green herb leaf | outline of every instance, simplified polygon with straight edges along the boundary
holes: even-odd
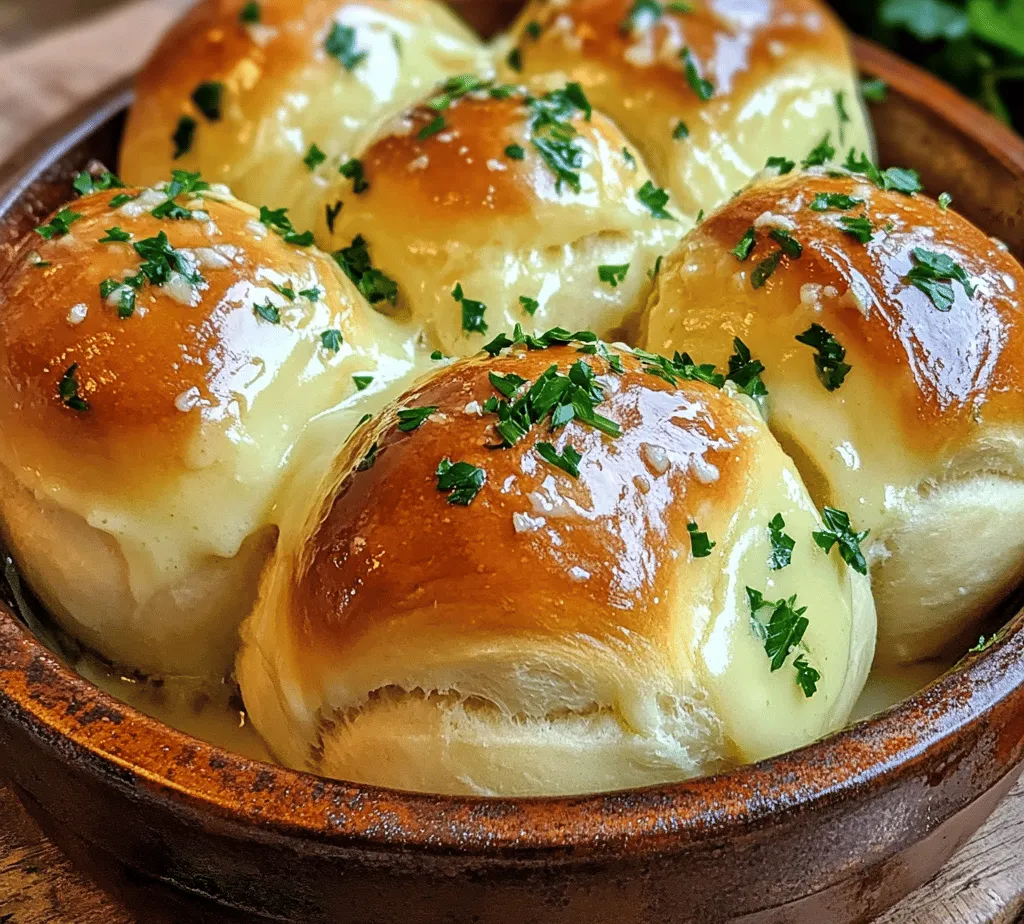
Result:
[[[831,138],[831,133],[826,133],[822,140],[811,150],[802,162],[802,167],[807,168],[821,166],[830,161],[835,157],[836,151],[830,140]]]
[[[777,269],[783,256],[783,252],[781,249],[775,251],[767,257],[759,262],[751,274],[751,281],[753,289],[758,289],[762,288]]]
[[[656,23],[662,17],[663,9],[659,0],[634,0],[632,5],[625,19],[620,24],[620,32],[625,35],[634,32],[646,30]]]
[[[448,457],[442,459],[437,468],[438,490],[442,492],[450,492],[447,503],[455,505],[468,506],[481,490],[486,481],[486,473],[483,469],[464,462],[452,463]]]
[[[748,259],[756,244],[756,233],[755,228],[751,225],[747,230],[736,245],[731,251],[738,261],[742,262]]]
[[[354,28],[335,22],[325,41],[324,47],[328,55],[339,61],[346,70],[350,72],[367,57],[368,51],[361,51],[356,48],[356,32]]]
[[[560,455],[552,444],[547,442],[538,442],[535,447],[538,454],[548,463],[564,471],[575,478],[579,478],[579,463],[582,457],[580,453],[572,446],[567,444]]]
[[[84,171],[77,174],[72,185],[74,189],[80,196],[108,190],[115,188],[124,188],[124,183],[114,174],[107,170],[95,175]]]
[[[840,193],[823,193],[816,194],[810,205],[810,209],[819,212],[824,212],[830,210],[847,211],[864,204],[865,200]]]
[[[749,349],[740,338],[734,338],[733,343],[735,352],[729,357],[726,381],[732,381],[742,393],[753,398],[761,398],[767,396],[768,391],[761,378],[765,368],[759,360],[753,359]]]
[[[528,22],[524,31],[531,39],[537,40],[540,36],[542,32],[542,28],[539,22],[533,20]]]
[[[522,72],[522,53],[520,47],[513,47],[508,53],[506,57],[506,62],[510,69],[517,73]]]
[[[190,151],[193,145],[196,131],[198,124],[195,119],[186,115],[181,116],[171,137],[174,146],[173,159],[177,159]]]
[[[654,185],[652,181],[647,180],[637,193],[638,200],[650,211],[653,217],[659,219],[676,220],[664,207],[668,202],[669,196],[666,191]]]
[[[326,160],[327,156],[319,147],[316,143],[312,143],[307,153],[303,159],[303,162],[309,171],[313,171]]]
[[[363,391],[372,383],[374,376],[366,374],[354,374],[352,377],[355,385],[358,391]]]
[[[874,228],[870,220],[865,216],[861,216],[853,217],[844,215],[839,218],[839,226],[843,232],[855,238],[859,243],[864,244],[868,243],[872,240],[874,233]]]
[[[973,296],[975,289],[969,277],[962,267],[947,255],[915,247],[911,254],[915,264],[910,270],[905,278],[929,297],[935,307],[940,311],[950,311],[955,301],[955,295],[951,282],[956,281],[960,283],[969,297]]]
[[[398,425],[398,429],[403,432],[410,432],[417,429],[434,413],[438,410],[438,406],[425,406],[416,408],[406,408],[400,409],[397,413]]]
[[[335,353],[339,351],[343,341],[343,337],[340,330],[336,329],[328,329],[321,332],[320,336],[321,344],[323,348]]]
[[[461,304],[462,320],[462,330],[467,332],[486,333],[488,326],[484,318],[487,306],[482,302],[466,298],[464,295],[461,283],[457,283],[452,292],[452,297],[456,302]]]
[[[107,229],[105,236],[97,240],[99,243],[124,242],[130,241],[132,236],[130,233],[125,231],[118,226]]]
[[[519,304],[528,315],[533,316],[539,308],[539,304],[538,300],[522,295],[518,297]]]
[[[888,94],[888,85],[886,81],[880,78],[864,79],[861,83],[861,91],[863,96],[867,101],[875,103],[883,103],[887,100]]]
[[[615,288],[619,283],[623,282],[629,269],[630,263],[618,265],[599,265],[598,270],[599,280]]]
[[[817,323],[813,323],[809,329],[794,338],[799,342],[812,347],[817,351],[814,360],[819,379],[829,391],[834,391],[841,386],[852,367],[844,362],[846,350],[829,331]]]
[[[353,192],[360,195],[371,187],[365,177],[363,165],[361,161],[357,159],[351,159],[340,167],[339,172],[347,179],[352,179],[352,184]]]
[[[325,204],[325,214],[328,231],[333,234],[336,220],[342,209],[343,203],[339,200],[332,204]]]
[[[792,651],[800,644],[809,624],[808,620],[803,614],[807,611],[806,607],[796,608],[796,594],[787,600],[771,601],[765,599],[762,594],[748,586],[746,590],[751,611],[752,628],[764,643],[765,650],[770,660],[770,671],[774,672],[782,668]]]
[[[525,156],[525,151],[523,147],[517,144],[510,144],[504,150],[506,156],[514,160],[523,160]]]
[[[796,166],[795,162],[787,158],[780,156],[769,156],[765,164],[766,169],[770,168],[778,170],[780,175],[785,175],[791,172]]]
[[[687,529],[690,537],[691,547],[691,554],[694,559],[707,557],[711,555],[711,550],[716,546],[716,542],[710,541],[707,533],[699,531],[699,527],[696,522],[690,521],[687,525]]]
[[[827,553],[836,544],[844,562],[861,574],[867,575],[867,565],[866,560],[860,548],[860,544],[868,534],[868,529],[858,533],[852,529],[849,515],[844,511],[825,506],[822,515],[825,526],[823,530],[813,532],[812,537],[817,545]]]
[[[777,513],[769,523],[768,528],[771,550],[768,563],[771,570],[780,570],[788,566],[791,562],[795,541],[784,532],[785,522],[781,513]]]
[[[280,310],[269,301],[263,304],[254,304],[254,311],[258,316],[271,323],[275,324],[279,324],[281,320],[280,315]]]
[[[208,121],[219,121],[222,114],[222,103],[224,88],[222,83],[214,81],[207,81],[199,84],[193,92],[191,96],[192,101]]]
[[[845,135],[846,125],[850,123],[851,119],[846,108],[844,91],[835,91],[834,98],[839,123],[839,127],[838,131],[840,144],[845,143]]]
[[[713,84],[701,76],[699,69],[690,49],[685,47],[680,53],[680,57],[684,64],[686,77],[688,84],[701,101],[709,101],[714,95],[715,89]]]
[[[63,405],[77,412],[85,412],[89,410],[89,402],[79,394],[79,383],[77,377],[78,363],[74,363],[65,370],[58,384],[58,395]]]
[[[679,120],[671,133],[674,140],[680,140],[688,138],[690,133],[687,125],[684,121]]]
[[[801,688],[806,698],[810,698],[817,692],[817,684],[821,677],[820,673],[808,663],[805,655],[801,654],[795,659],[794,664],[797,676],[797,683]]]
[[[261,3],[250,0],[242,8],[239,14],[239,21],[244,25],[252,25],[259,24],[261,20]]]
[[[937,201],[940,208],[944,211],[948,209],[953,200],[952,195],[947,192],[942,192],[939,196]]]
[[[371,304],[386,301],[393,306],[397,304],[398,294],[398,286],[390,277],[372,266],[366,242],[362,235],[357,235],[349,246],[332,253],[333,258]]]
[[[792,259],[798,259],[802,257],[803,250],[802,246],[789,231],[778,228],[772,228],[769,233],[769,237],[777,243],[784,254]]]
[[[49,223],[39,226],[35,228],[36,233],[47,240],[62,237],[68,233],[72,224],[83,217],[81,213],[74,212],[69,207],[64,207],[57,212]]]
[[[424,141],[441,132],[445,127],[446,123],[443,116],[439,115],[432,120],[418,131],[417,136],[418,140]]]

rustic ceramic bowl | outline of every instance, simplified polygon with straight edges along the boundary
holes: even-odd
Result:
[[[51,835],[95,870],[114,870],[122,888],[129,879],[147,896],[147,920],[163,919],[154,890],[177,894],[171,920],[209,921],[201,899],[284,922],[385,924],[606,922],[843,924],[866,921],[927,880],[982,822],[1017,778],[1024,750],[1024,613],[1012,599],[994,617],[1007,625],[999,640],[902,705],[798,752],[708,779],[612,794],[553,799],[476,799],[409,794],[327,780],[246,759],[185,736],[123,705],[66,668],[6,607],[0,606],[0,770]],[[864,71],[891,83],[890,100],[873,108],[883,162],[917,166],[932,193],[949,190],[963,213],[1024,255],[1024,143],[942,84],[874,47],[862,43],[857,49]],[[70,195],[69,177],[93,157],[113,165],[129,91],[120,88],[21,155],[18,176],[0,198],[0,265],[23,234]],[[499,14],[479,3],[466,8],[491,19]]]

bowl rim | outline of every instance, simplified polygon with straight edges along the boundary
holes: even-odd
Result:
[[[756,831],[783,816],[853,799],[870,788],[891,788],[937,756],[957,754],[957,740],[1024,684],[1024,592],[1001,610],[1012,616],[989,647],[967,655],[956,667],[907,700],[794,752],[704,778],[625,791],[574,796],[516,798],[455,796],[407,792],[330,779],[245,757],[184,734],[105,693],[50,652],[5,603],[0,606],[0,713],[49,747],[67,749],[94,771],[127,770],[134,786],[143,785],[151,798],[276,836],[381,850],[413,849],[429,853],[483,855],[550,862],[557,853],[571,863],[612,851],[627,854],[675,853],[697,842]],[[1024,140],[938,79],[867,40],[854,39],[858,62],[866,75],[882,75],[899,94],[944,110],[948,122],[1014,173],[1024,177]],[[47,169],[131,103],[130,82],[125,80],[22,147],[0,170],[11,169],[11,179],[0,188],[0,222]],[[41,697],[32,683],[52,684],[62,695]],[[512,826],[484,822],[511,817]],[[174,761],[186,752],[190,761]]]

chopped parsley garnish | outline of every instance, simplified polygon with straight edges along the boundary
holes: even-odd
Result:
[[[369,470],[374,466],[379,452],[379,445],[375,440],[369,448],[367,452],[356,466],[356,470],[360,472]],[[371,419],[371,415],[365,415],[358,425],[357,423],[357,428],[361,425],[363,421]]]
[[[767,257],[760,261],[751,273],[751,282],[754,289],[759,289],[765,285],[767,281],[774,273],[777,269],[783,256],[783,251],[780,249],[775,251]]]
[[[77,412],[84,412],[89,410],[89,402],[79,394],[79,383],[77,377],[78,363],[74,363],[65,370],[58,384],[58,394],[63,405]]]
[[[868,179],[881,189],[888,191],[897,191],[909,196],[923,189],[918,173],[911,168],[891,167],[882,171],[863,153],[859,155],[852,149],[848,152],[844,165],[847,170],[865,175]]]
[[[951,194],[947,192],[942,192],[939,196],[937,201],[940,209],[944,211],[948,209],[953,200],[953,198]]]
[[[118,226],[106,229],[105,236],[97,240],[100,243],[109,243],[116,242],[121,243],[130,241],[132,235]]]
[[[710,540],[707,533],[699,531],[699,527],[696,522],[690,521],[687,525],[687,529],[690,537],[691,547],[691,554],[694,559],[708,557],[717,543]]]
[[[120,193],[112,198],[108,204],[110,208],[117,209],[128,203],[137,199],[139,194],[132,194]]]
[[[353,158],[349,160],[340,167],[339,171],[344,178],[352,180],[352,188],[354,193],[361,194],[370,188],[370,183],[366,180],[363,165],[361,161]]]
[[[177,159],[190,151],[193,145],[196,131],[198,124],[195,119],[184,114],[179,120],[171,138],[174,144],[173,159]]]
[[[520,47],[513,47],[508,53],[506,57],[506,63],[514,72],[519,73],[522,71],[522,53]]]
[[[118,316],[124,320],[134,314],[136,303],[136,293],[147,283],[159,286],[168,282],[174,272],[178,274],[194,287],[203,282],[202,277],[186,256],[172,247],[165,233],[161,232],[155,237],[133,243],[133,247],[142,260],[137,273],[122,280],[109,278],[102,281],[99,288],[101,297],[105,300],[118,291]]]
[[[878,103],[882,103],[886,101],[888,94],[888,86],[887,82],[879,78],[862,79],[861,86],[861,91],[864,98],[871,102]]]
[[[817,545],[827,553],[836,545],[844,562],[862,575],[867,575],[867,564],[859,544],[867,537],[869,530],[858,532],[853,530],[849,515],[844,511],[825,506],[822,515],[825,526],[823,530],[813,532],[812,537]]]
[[[452,76],[444,81],[440,88],[441,92],[429,99],[425,105],[436,112],[442,112],[448,109],[455,101],[472,92],[487,89],[491,89],[491,95],[494,96],[504,88],[492,87],[492,83],[473,74],[462,74]]]
[[[839,218],[839,225],[842,231],[853,237],[860,243],[865,244],[870,242],[874,234],[874,227],[869,218],[865,215],[853,217],[844,215]]]
[[[811,666],[807,660],[805,654],[801,654],[794,660],[794,666],[797,676],[797,683],[801,688],[806,698],[812,697],[817,692],[817,684],[821,677],[820,672]]]
[[[684,121],[679,120],[673,129],[672,134],[672,138],[675,140],[680,140],[688,138],[690,133],[687,125]]]
[[[798,259],[802,257],[803,249],[802,245],[789,232],[779,228],[773,228],[769,233],[769,237],[777,243],[784,254],[792,259]]]
[[[448,504],[468,506],[481,490],[486,481],[486,473],[483,469],[462,461],[453,463],[446,457],[441,460],[436,470],[439,492],[449,492]]]
[[[430,359],[433,361],[439,361],[445,359],[444,354],[439,350],[433,350],[430,355]]]
[[[728,372],[726,376],[726,381],[732,381],[743,394],[753,398],[767,397],[768,391],[761,378],[765,368],[760,361],[752,358],[749,348],[738,338],[734,338],[733,343],[735,352],[731,355],[728,361]]]
[[[809,206],[812,211],[823,212],[831,210],[847,211],[863,204],[864,200],[841,193],[827,193],[823,192],[817,194]]]
[[[808,154],[802,162],[802,166],[806,168],[823,165],[834,158],[836,151],[830,140],[831,138],[831,133],[827,133],[824,137]]]
[[[817,351],[814,361],[819,379],[829,391],[837,390],[843,383],[847,374],[851,371],[852,367],[844,362],[846,350],[829,331],[817,323],[813,323],[809,329],[794,338],[799,342],[811,347]]]
[[[774,672],[782,668],[792,651],[800,644],[810,622],[803,614],[807,611],[806,607],[796,608],[796,594],[787,600],[767,601],[761,593],[748,586],[746,591],[751,611],[752,626],[755,632],[764,643],[765,650],[770,660],[770,670]],[[769,616],[766,622],[762,614]]]
[[[41,256],[37,252],[33,250],[26,255],[26,262],[34,268],[39,269],[47,268],[52,266],[52,262],[42,260]]]
[[[539,307],[539,301],[527,296],[519,296],[518,299],[519,303],[523,309],[529,316],[534,316]]]
[[[222,102],[224,87],[222,83],[214,81],[207,81],[199,84],[193,92],[191,96],[192,101],[207,120],[212,121],[220,120],[222,113]]]
[[[369,52],[357,50],[356,45],[356,29],[334,22],[324,44],[324,48],[328,55],[339,61],[346,70],[350,72],[367,57]]]
[[[702,77],[690,49],[684,47],[679,55],[684,64],[686,77],[688,84],[701,101],[708,101],[714,96],[714,85],[708,80]]]
[[[781,156],[769,156],[765,165],[766,169],[770,168],[778,170],[780,175],[784,175],[789,173],[794,169],[796,165],[794,161]]]
[[[314,303],[318,301],[323,293],[323,291],[318,285],[310,288],[299,290],[298,295],[305,298]]]
[[[648,278],[654,281],[660,273],[662,264],[664,259],[664,255],[659,255],[655,260],[653,267],[647,271]]]
[[[254,311],[258,316],[267,321],[274,324],[279,324],[281,320],[279,308],[268,301],[268,302],[254,305]]]
[[[252,25],[259,24],[261,20],[261,3],[250,0],[242,8],[239,14],[239,21],[245,25]]]
[[[361,235],[357,235],[349,246],[332,253],[333,258],[371,304],[386,301],[393,306],[398,302],[398,286],[391,278],[372,265],[365,239]]]
[[[791,562],[795,541],[784,532],[785,522],[781,513],[777,513],[768,524],[768,529],[771,546],[771,554],[768,562],[770,570],[780,570],[788,566]]]
[[[329,233],[333,233],[336,220],[342,209],[343,205],[342,201],[338,200],[333,205],[329,204],[325,204],[325,217]]]
[[[676,220],[664,207],[668,202],[669,196],[665,190],[655,186],[652,180],[647,180],[637,193],[637,198],[651,213],[653,217],[659,219]]]
[[[598,270],[598,274],[600,281],[608,284],[614,288],[621,282],[623,282],[629,269],[630,263],[618,265],[599,265]]]
[[[747,230],[736,245],[731,251],[738,261],[742,262],[748,259],[756,244],[756,233],[755,228],[751,225]]]
[[[323,348],[335,353],[339,351],[343,341],[343,337],[340,330],[336,329],[328,329],[321,332],[320,337],[321,344]]]
[[[560,192],[563,183],[567,183],[574,192],[579,193],[581,188],[579,170],[583,165],[583,150],[576,142],[578,133],[571,123],[572,116],[579,110],[589,122],[592,115],[592,107],[579,83],[568,83],[564,88],[552,91],[539,98],[527,97],[527,104],[531,113],[529,124],[532,144],[556,177],[556,191]]]
[[[417,136],[418,140],[424,141],[439,133],[444,129],[446,124],[443,116],[438,115],[418,131]]]
[[[294,289],[290,284],[280,285],[272,282],[271,285],[277,292],[285,297],[289,301],[294,301],[296,297],[296,293]]]
[[[582,456],[575,448],[568,444],[560,455],[553,444],[546,442],[538,442],[535,447],[538,454],[548,463],[564,471],[574,478],[579,478],[579,466]]]
[[[465,297],[461,283],[457,283],[452,292],[452,297],[456,302],[461,304],[462,330],[467,332],[486,333],[488,326],[484,318],[487,306],[482,302],[471,299]]]
[[[542,28],[539,22],[535,20],[531,20],[526,26],[524,31],[530,38],[535,40],[539,38],[542,32]]]
[[[636,159],[629,149],[624,147],[622,151],[623,158],[626,163],[631,169],[635,170],[637,165]]]
[[[77,174],[72,185],[74,190],[80,195],[85,195],[117,188],[124,188],[125,184],[113,173],[106,171],[96,175],[84,171]]]
[[[327,156],[319,147],[316,143],[312,143],[307,153],[303,159],[303,162],[309,171],[312,172],[326,160]]]
[[[358,391],[363,391],[372,383],[374,376],[366,374],[354,374],[352,377],[355,385]]]
[[[426,406],[415,408],[405,408],[398,410],[397,414],[398,424],[398,429],[403,432],[410,432],[417,429],[434,413],[438,410],[438,406]]]
[[[956,281],[960,283],[969,297],[973,296],[975,289],[968,275],[959,264],[946,255],[921,248],[913,248],[912,255],[915,264],[910,270],[905,278],[929,297],[936,309],[945,312],[951,309],[955,301],[955,294],[951,282]]]
[[[659,0],[634,0],[632,5],[626,17],[620,24],[619,31],[624,35],[637,31],[648,28],[659,20],[663,14],[663,9]]]
[[[676,352],[672,358],[634,348],[632,353],[641,361],[644,372],[662,379],[672,385],[677,385],[680,380],[702,381],[719,388],[725,385],[725,376],[717,372],[713,364],[696,365],[689,354]]]
[[[505,155],[511,159],[516,160],[523,160],[525,156],[525,151],[523,147],[517,144],[512,144],[507,146],[504,150]]]
[[[209,189],[209,184],[202,180],[200,173],[178,170],[173,170],[172,175],[172,180],[164,186],[163,191],[167,198],[152,210],[151,214],[158,219],[187,220],[193,218],[193,213],[176,202],[177,196],[184,194],[197,194]]]
[[[839,124],[838,132],[840,144],[845,143],[845,135],[846,125],[850,123],[851,119],[847,111],[845,103],[845,91],[836,91],[834,98]]]
[[[287,215],[288,208],[269,209],[265,206],[261,206],[259,220],[263,224],[281,236],[285,242],[292,245],[305,247],[312,246],[314,242],[312,232],[308,231],[300,233],[296,231]]]
[[[81,213],[76,212],[65,206],[57,212],[49,223],[39,226],[35,228],[36,233],[47,240],[61,237],[69,233],[71,224],[83,217]]]

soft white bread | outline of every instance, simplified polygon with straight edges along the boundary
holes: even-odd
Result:
[[[842,25],[824,3],[813,0],[726,0],[685,3],[636,3],[632,0],[533,0],[522,12],[513,31],[510,73],[540,80],[579,81],[596,107],[613,117],[642,154],[657,182],[671,191],[685,213],[692,218],[723,203],[776,155],[799,162],[827,136],[837,149],[871,149],[871,135],[858,93],[856,70]]]
[[[412,367],[403,332],[371,310],[329,258],[311,247],[297,246],[257,220],[258,212],[220,191],[197,189],[195,176],[176,181],[190,190],[169,201],[167,189],[108,189],[71,203],[36,233],[13,254],[0,284],[0,505],[4,534],[26,579],[61,624],[104,656],[140,670],[223,677],[237,649],[237,625],[253,603],[259,570],[276,537],[276,490],[302,463],[317,430],[307,425],[316,415],[332,440],[388,398],[387,385]],[[358,392],[354,373],[376,377],[365,391]]]
[[[874,643],[874,612],[867,581],[810,540],[822,523],[797,474],[748,399],[688,377],[697,371],[612,348],[578,343],[528,350],[521,341],[495,358],[483,355],[457,362],[411,390],[346,444],[301,532],[283,537],[252,617],[245,623],[237,673],[250,716],[278,758],[295,767],[350,780],[430,792],[523,795],[593,792],[678,780],[795,748],[842,725],[867,675]],[[768,614],[776,643],[784,623],[808,620],[796,651],[785,644],[774,672],[764,637]],[[771,571],[769,523],[779,513],[794,544],[791,564]],[[819,673],[816,692],[801,688],[797,664]],[[554,452],[572,469],[572,449],[579,453],[577,477],[545,460]],[[781,607],[751,608],[749,587]],[[553,430],[568,405],[575,418]],[[512,392],[511,405],[493,404]]]
[[[290,208],[293,222],[301,231],[312,227],[324,184],[360,147],[381,122],[422,96],[439,80],[453,73],[491,70],[491,62],[481,42],[446,6],[434,0],[264,0],[256,5],[237,0],[203,0],[170,31],[136,79],[136,100],[128,116],[121,156],[121,172],[131,183],[152,184],[167,176],[172,166],[202,172],[208,180],[228,184],[237,196],[251,203]]]
[[[797,464],[816,503],[847,510],[855,530],[871,530],[865,544],[879,619],[879,657],[892,661],[909,661],[963,648],[984,613],[1024,576],[1024,403],[1020,386],[1024,361],[1020,303],[1024,271],[1006,249],[951,210],[922,195],[898,192],[914,188],[913,176],[897,171],[880,174],[864,163],[869,175],[816,171],[755,185],[706,220],[664,264],[646,316],[644,343],[651,350],[687,350],[703,362],[723,361],[739,336],[764,366],[770,427]],[[778,253],[795,242],[803,250],[799,259]],[[737,259],[743,251],[756,240],[749,258]]]
[[[619,335],[641,311],[651,288],[650,274],[659,256],[672,248],[690,224],[651,182],[649,174],[614,124],[592,109],[579,87],[563,87],[538,99],[510,86],[496,87],[471,78],[458,78],[439,88],[428,103],[404,112],[369,146],[360,162],[361,184],[340,177],[327,193],[316,236],[327,249],[344,251],[355,238],[367,243],[372,264],[398,285],[390,304],[379,306],[423,324],[434,344],[450,355],[471,355],[495,332],[521,324],[530,331],[555,326],[596,331],[601,336]]]

